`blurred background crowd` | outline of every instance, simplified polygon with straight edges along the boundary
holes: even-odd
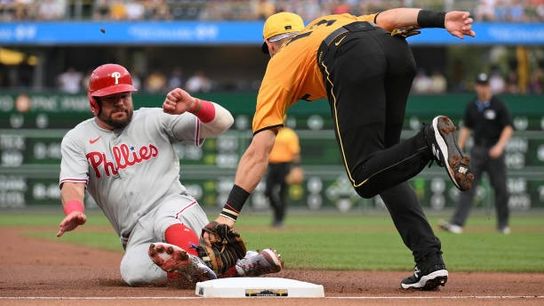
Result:
[[[339,13],[366,14],[396,7],[418,7],[440,10],[469,10],[476,21],[487,22],[508,22],[513,23],[544,22],[544,0],[378,0],[149,0],[0,0],[0,20],[4,22],[31,21],[54,21],[101,20],[109,21],[154,20],[196,20],[200,21],[217,20],[239,21],[244,20],[261,20],[278,11],[290,11],[298,13],[307,21],[320,16]],[[460,92],[472,90],[471,69],[490,73],[492,90],[496,93],[527,94],[541,94],[544,89],[544,50],[538,47],[526,48],[511,46],[493,46],[468,48],[456,47],[414,47],[414,54],[420,67],[413,84],[413,94],[438,94],[448,92]],[[193,92],[257,90],[266,63],[266,58],[260,59],[253,70],[227,71],[218,66],[218,62],[198,60],[198,56],[213,58],[249,51],[223,47],[222,51],[213,51],[213,46],[197,50],[188,45],[184,50],[195,49],[183,58],[171,58],[173,51],[167,55],[157,55],[158,60],[152,60],[153,56],[151,51],[140,52],[149,64],[133,67],[138,88],[151,93],[161,93],[175,87],[183,87]],[[78,93],[85,90],[89,70],[95,63],[82,64],[82,60],[65,60],[50,67],[47,73],[57,75],[53,78],[36,84],[34,68],[35,61],[31,55],[35,50],[23,49],[25,59],[16,64],[4,62],[2,57],[11,51],[0,47],[0,88],[56,89],[68,93]],[[50,58],[69,57],[69,53],[77,50],[51,48],[41,55]],[[120,49],[116,52],[134,53],[139,51]],[[191,59],[200,64],[196,68]],[[241,65],[245,59],[239,59]]]
[[[476,20],[508,22],[534,22],[544,21],[544,0],[361,0],[38,0],[0,0],[0,18],[5,21],[22,20],[100,19],[119,20],[147,20],[151,19],[166,20],[250,20],[263,19],[277,11],[290,11],[298,13],[307,21],[324,15],[340,13],[365,14],[395,7],[424,7],[430,9],[442,10],[461,9],[471,11]]]

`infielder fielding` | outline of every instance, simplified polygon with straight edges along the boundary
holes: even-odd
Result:
[[[256,276],[266,273],[278,272],[281,268],[281,259],[274,250],[265,249],[259,253],[246,251],[245,246],[237,233],[231,230],[215,235],[214,229],[219,227],[204,226],[209,222],[204,211],[179,180],[180,165],[172,143],[184,141],[200,146],[206,137],[216,136],[227,130],[233,124],[233,117],[227,110],[215,103],[198,99],[179,88],[169,91],[161,108],[142,108],[133,112],[132,92],[136,91],[130,73],[122,66],[115,64],[105,64],[95,69],[91,75],[88,88],[90,107],[94,117],[82,122],[64,136],[61,147],[62,157],[60,175],[61,198],[66,216],[59,225],[58,237],[86,222],[83,203],[85,190],[89,192],[111,223],[120,238],[125,252],[120,265],[121,278],[129,285],[165,283],[169,279],[176,282],[194,282],[226,276]],[[211,245],[200,244],[198,236],[203,230],[215,236],[216,240],[226,239],[233,251],[218,254]]]
[[[225,205],[216,222],[233,226],[244,204],[263,176],[278,128],[283,126],[287,109],[299,100],[313,101],[328,96],[336,137],[347,175],[353,186],[361,197],[368,198],[378,195],[383,199],[406,246],[412,251],[416,266],[413,275],[401,281],[402,288],[434,289],[447,282],[448,272],[443,260],[440,241],[434,234],[413,191],[405,181],[418,174],[432,160],[444,167],[457,188],[464,190],[471,188],[473,177],[468,167],[469,161],[457,147],[455,139],[455,125],[447,116],[436,116],[430,125],[424,126],[418,134],[400,143],[400,138],[407,98],[416,69],[414,58],[404,37],[419,33],[416,29],[433,27],[444,28],[451,34],[459,38],[476,35],[471,29],[472,21],[468,12],[452,11],[447,13],[409,8],[399,8],[358,17],[347,14],[325,16],[314,20],[305,27],[301,16],[285,12],[270,16],[265,23],[263,31],[264,40],[263,51],[271,55],[258,95],[256,110],[253,120],[253,139],[239,162],[233,187]]]

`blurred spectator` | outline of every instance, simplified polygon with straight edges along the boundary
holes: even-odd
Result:
[[[544,93],[544,70],[540,67],[538,67],[531,73],[529,87],[529,91],[534,94],[540,94]]]
[[[256,11],[257,18],[261,20],[264,20],[276,12],[276,8],[274,3],[272,2],[274,1],[266,0],[259,0],[259,3],[257,4]]]
[[[324,12],[322,11],[322,7],[319,0],[305,0],[301,10],[300,15],[306,20],[312,20],[319,17],[324,15]]]
[[[475,9],[475,14],[476,20],[490,21],[495,20],[495,0],[480,0]]]
[[[525,9],[521,0],[511,0],[512,2],[508,9],[509,16],[508,21],[517,22],[522,22],[527,21],[527,19],[525,13]]]
[[[185,81],[182,68],[177,67],[175,68],[174,68],[169,77],[168,82],[168,88],[169,90],[177,88],[183,88],[185,84]]]
[[[145,12],[145,18],[148,19],[153,19],[168,20],[172,18],[172,16],[170,13],[170,8],[168,5],[165,0],[148,0],[144,2],[146,14]],[[190,3],[190,1],[187,2]]]
[[[166,90],[167,80],[166,76],[161,72],[157,71],[154,71],[150,74],[149,74],[145,81],[145,90],[149,92],[154,93],[161,92]]]
[[[107,19],[110,15],[110,7],[107,0],[95,0],[93,7],[93,19],[101,20],[103,19]]]
[[[513,70],[509,72],[507,76],[506,81],[505,91],[510,94],[518,94],[519,92],[518,82],[518,78],[517,74],[515,70]]]
[[[275,12],[282,11],[289,11],[297,13],[307,20],[311,20],[318,16],[336,13],[350,13],[357,15],[379,12],[394,7],[423,7],[427,9],[440,10],[462,9],[474,12],[475,19],[479,21],[509,21],[513,22],[536,21],[544,21],[544,0],[466,0],[462,1],[444,0],[315,0],[166,0],[83,0],[76,1],[60,0],[0,0],[0,19],[4,21],[36,18],[46,20],[81,18],[82,14],[76,10],[67,9],[80,4],[92,12],[91,18],[99,20],[109,19],[114,20],[138,20],[142,19],[155,20],[179,19],[184,20],[248,20],[263,19]],[[45,9],[44,5],[52,9]]]
[[[431,77],[431,81],[430,92],[435,93],[445,93],[447,89],[447,81],[444,75],[439,71],[435,70],[432,75]]]
[[[14,1],[15,9],[15,19],[20,20],[30,19],[35,16],[31,15],[36,11],[33,9],[34,1],[35,0],[16,0]]]
[[[299,12],[307,21],[317,16],[333,13],[348,12],[358,14],[377,12],[393,6],[410,6],[437,9],[453,5],[457,9],[466,9],[474,12],[476,19],[498,21],[511,21],[515,22],[544,20],[544,0],[480,0],[476,1],[430,0],[297,0],[137,0],[84,0],[78,16],[93,18],[99,20],[129,20],[154,19],[165,20],[174,18],[179,19],[227,19],[238,20],[263,18],[279,10]],[[0,21],[10,21],[21,19],[60,20],[74,18],[66,14],[75,14],[77,1],[59,0],[0,0]],[[448,73],[449,79],[445,80],[443,76],[418,74],[413,85],[414,93],[430,93],[443,92],[444,85],[453,91],[464,91],[471,86],[472,82],[464,78],[471,73],[469,67],[471,60],[457,64],[448,65]],[[494,72],[490,85],[495,93],[510,92],[524,93],[524,88],[512,81],[515,75],[508,72],[517,69],[508,64],[509,47],[503,47],[503,52],[491,57],[483,65],[494,65],[501,67],[504,78]],[[40,80],[38,74],[32,72],[23,79],[23,67],[19,65],[4,68],[2,83],[20,87],[33,86],[54,86],[51,80]],[[543,59],[543,53],[535,47],[531,52],[535,60],[530,63],[529,68],[535,76],[527,75],[527,81],[521,80],[529,86],[527,93],[542,92],[542,85],[534,79],[541,79],[542,69],[536,69],[538,61]],[[213,85],[214,90],[221,89],[239,90],[245,88],[253,88],[249,80],[232,81],[218,75],[216,84],[201,86],[198,79],[190,83],[197,83],[198,90],[208,90]],[[165,75],[166,81],[164,88],[172,87],[179,83],[184,86],[188,75],[181,75],[181,81],[173,70]],[[147,88],[145,77],[141,89]],[[467,65],[466,69],[462,70],[460,65]],[[82,61],[77,65],[85,65]]]
[[[38,18],[42,20],[54,20],[63,19],[66,13],[66,7],[67,5],[66,0],[41,0],[38,6]]]
[[[132,78],[133,85],[136,89],[141,90],[143,89],[142,84],[142,79],[138,73],[137,74],[136,69],[133,69]]]
[[[21,92],[17,97],[15,101],[15,109],[19,112],[24,113],[30,111],[32,106],[32,102],[31,99],[26,92]]]
[[[211,82],[208,78],[203,71],[197,71],[196,73],[187,80],[186,86],[185,86],[187,91],[191,93],[202,92],[209,92],[211,89]]]
[[[115,1],[111,1],[109,11],[111,21],[112,20],[122,20],[127,19],[127,12],[126,7],[123,0],[119,0]]]
[[[493,19],[489,19],[491,20],[500,21],[507,21],[509,18],[509,13],[510,15],[508,3],[509,0],[496,0],[495,4],[494,13]],[[481,20],[487,21],[487,19],[483,19]]]
[[[89,84],[90,76],[92,72],[92,70],[87,70],[87,72],[83,75],[81,83],[82,84],[82,88],[87,88],[88,84]]]
[[[0,0],[0,14],[1,20],[5,21],[9,21],[13,19],[14,17],[14,0]]]
[[[59,85],[59,89],[63,92],[73,94],[81,92],[83,76],[81,72],[76,71],[73,67],[69,67],[67,70],[58,76],[57,81]]]
[[[145,14],[145,7],[143,3],[146,0],[142,0],[138,1],[130,1],[125,4],[126,12],[126,18],[129,20],[136,20],[143,19]]]
[[[537,1],[540,1],[535,8],[535,16],[537,20],[543,21],[544,19],[544,1],[540,0]]]
[[[332,11],[333,14],[341,14],[348,13],[352,10],[351,9],[350,5],[342,1],[338,1],[338,2],[334,7]]]
[[[505,81],[503,77],[498,69],[496,69],[491,72],[489,82],[491,90],[493,94],[499,94],[504,92],[505,90],[506,85]]]
[[[431,92],[432,82],[431,78],[429,78],[424,69],[419,69],[413,81],[412,88],[412,89],[415,93],[427,93]]]

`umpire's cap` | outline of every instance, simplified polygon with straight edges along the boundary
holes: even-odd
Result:
[[[475,83],[481,85],[485,85],[489,84],[489,75],[485,73],[479,73],[476,78]]]
[[[263,38],[268,41],[273,42],[280,40],[287,36],[283,34],[302,31],[304,28],[304,23],[302,18],[298,15],[294,13],[286,12],[282,12],[274,14],[268,17],[264,25],[263,30]],[[269,51],[265,41],[261,48],[264,54],[269,54]]]

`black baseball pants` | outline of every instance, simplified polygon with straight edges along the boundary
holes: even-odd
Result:
[[[281,226],[284,220],[287,207],[287,203],[286,199],[288,186],[286,182],[286,177],[288,174],[291,167],[291,163],[269,163],[267,176],[266,179],[266,183],[265,196],[269,199],[269,203],[273,211],[273,226]]]
[[[410,139],[400,142],[400,137],[404,118],[406,103],[416,69],[414,58],[405,40],[399,37],[392,37],[388,32],[365,23],[360,22],[344,26],[349,32],[329,41],[328,46],[324,41],[318,53],[318,60],[325,82],[337,140],[347,174],[353,186],[360,196],[367,198],[380,194],[404,242],[412,251],[417,263],[440,261],[440,241],[434,234],[413,191],[406,181],[420,172],[430,161],[432,156],[422,131]]]
[[[509,193],[507,188],[506,167],[504,154],[496,159],[489,158],[489,147],[483,146],[474,146],[471,151],[471,156],[470,167],[474,175],[474,179],[473,186],[477,186],[480,182],[484,172],[487,172],[490,182],[495,194],[495,204],[497,220],[497,229],[501,230],[509,225],[509,211],[508,207]],[[450,223],[462,226],[464,226],[470,212],[475,194],[477,188],[474,187],[469,190],[461,193],[457,207]]]

